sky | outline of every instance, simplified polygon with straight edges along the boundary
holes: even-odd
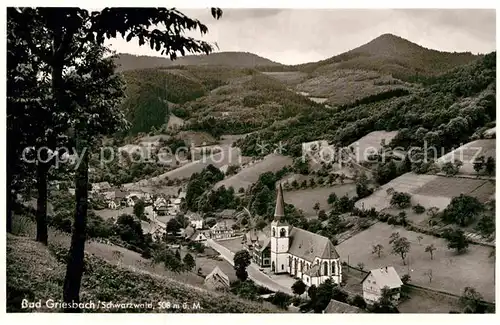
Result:
[[[223,9],[223,15],[219,21],[211,17],[209,9],[178,9],[189,17],[198,19],[208,27],[209,33],[201,37],[200,32],[190,32],[186,35],[217,44],[220,51],[233,51],[250,52],[283,64],[297,64],[322,60],[360,46],[385,33],[397,35],[425,47],[442,51],[457,52],[487,53],[496,50],[496,10],[461,9],[403,9],[399,10],[385,9]],[[139,55],[159,56],[157,52],[151,50],[149,46],[139,46],[135,39],[128,43],[122,39],[115,39],[110,42],[111,48],[118,53],[128,53]]]

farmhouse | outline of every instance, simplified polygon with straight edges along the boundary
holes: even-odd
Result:
[[[198,230],[196,230],[189,238],[191,241],[198,242],[205,244],[206,244],[208,231]]]
[[[274,219],[271,225],[271,237],[270,241],[271,249],[271,269],[275,274],[288,273],[295,277],[302,279],[307,286],[318,285],[329,279],[338,284],[342,282],[342,270],[339,255],[331,241],[327,238],[311,232],[298,228],[290,226],[287,222],[281,219],[285,216],[283,193],[281,185],[279,185],[278,189]]]
[[[107,182],[102,182],[98,183],[94,183],[92,184],[92,188],[91,192],[94,193],[100,192],[102,191],[109,190],[111,187],[109,183]]]
[[[118,205],[119,206],[115,201],[109,201],[108,204],[108,208],[111,209],[118,209]]]
[[[224,220],[217,222],[210,230],[211,234],[211,238],[217,239],[221,239],[230,238],[234,236],[234,231],[231,226],[234,224],[234,221],[224,219]]]
[[[200,214],[196,213],[188,213],[186,216],[189,221],[191,226],[195,229],[203,229],[204,220],[203,219]]]
[[[394,267],[390,266],[380,268],[371,270],[365,277],[362,281],[363,291],[363,297],[367,303],[373,303],[378,301],[381,297],[382,289],[385,287],[389,288],[392,295],[392,300],[398,301],[400,297],[401,287],[403,284],[401,280]]]
[[[217,266],[215,266],[211,273],[207,275],[204,281],[204,285],[208,288],[212,290],[226,290],[230,288],[230,281],[228,276]]]

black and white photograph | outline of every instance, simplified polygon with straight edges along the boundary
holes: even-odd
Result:
[[[5,214],[5,307],[6,313],[112,313],[295,314],[371,314],[495,314],[496,210],[496,9],[284,8],[232,7],[228,4],[192,7],[166,1],[160,7],[88,5],[70,6],[8,6],[5,10],[5,76],[4,151],[2,207]]]

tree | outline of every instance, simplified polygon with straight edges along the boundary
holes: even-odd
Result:
[[[463,227],[467,226],[475,220],[478,214],[484,210],[484,206],[479,202],[477,198],[462,194],[457,197],[453,197],[450,203],[443,212],[441,217],[444,222],[451,223],[455,223]]]
[[[404,285],[408,284],[411,280],[411,276],[408,274],[404,274],[401,278],[401,280]]]
[[[479,156],[481,157],[476,158],[473,163],[473,167],[477,174],[479,175],[484,167],[485,167],[485,157],[483,156]]]
[[[338,199],[337,195],[335,194],[337,193],[331,193],[328,197],[327,202],[329,205],[333,205]]]
[[[425,252],[428,252],[430,255],[432,261],[433,258],[433,253],[436,249],[437,248],[433,245],[435,244],[431,244],[425,247]]]
[[[235,268],[237,278],[241,281],[245,281],[248,277],[248,273],[247,273],[246,269],[251,263],[251,257],[248,251],[246,250],[239,250],[234,256],[234,270]]]
[[[396,206],[402,209],[406,208],[410,206],[411,199],[411,195],[407,193],[399,192],[394,192],[391,199],[390,204],[394,206]]]
[[[321,209],[320,211],[319,209],[318,215],[318,219],[321,221],[323,221],[327,219],[328,217],[325,211],[326,210]]]
[[[101,47],[106,38],[114,38],[118,32],[129,41],[134,38],[139,40],[139,46],[149,41],[151,47],[175,60],[178,51],[182,56],[187,52],[201,52],[210,53],[213,49],[210,44],[183,36],[185,30],[200,30],[203,34],[208,31],[207,27],[197,20],[192,20],[175,9],[157,8],[106,8],[101,11],[90,12],[79,8],[18,8],[9,10],[9,18],[18,22],[20,33],[15,37],[23,37],[32,54],[47,66],[51,76],[51,93],[53,97],[54,112],[61,112],[70,107],[77,118],[69,126],[74,126],[77,150],[83,151],[95,135],[115,131],[114,127],[109,126],[103,115],[87,109],[91,106],[101,113],[103,108],[113,108],[118,106],[117,97],[121,97],[122,93],[117,93],[115,87],[109,85],[110,78],[101,78],[104,84],[97,84],[93,75],[97,75],[112,66],[112,61],[107,59],[108,65],[101,65],[98,70],[95,58],[103,59],[103,53],[95,51],[95,47]],[[76,172],[76,207],[74,228],[70,250],[70,256],[65,280],[63,297],[65,302],[79,302],[79,293],[83,267],[88,189],[88,155],[86,151]],[[64,81],[64,72],[72,67],[76,68],[74,73],[70,72],[72,79],[67,85]],[[218,19],[223,14],[220,9],[212,8],[212,15]],[[87,93],[66,92],[77,85]],[[154,25],[169,26],[164,30],[149,30]],[[35,46],[37,40],[49,40],[45,45]],[[79,95],[80,104],[74,105],[76,101],[73,95]],[[61,113],[59,119],[67,121],[68,117]],[[69,308],[65,311],[81,311],[80,308]],[[110,114],[111,120],[118,120]],[[119,117],[124,116],[117,111]],[[110,101],[116,102],[110,105]]]
[[[390,288],[386,286],[386,287],[382,288],[381,293],[381,298],[371,306],[372,311],[375,313],[399,313],[399,312],[395,306],[394,307],[392,295]]]
[[[356,182],[356,192],[359,199],[366,197],[372,194],[372,190],[368,188],[368,179],[365,173],[363,171],[358,178]]]
[[[360,262],[357,264],[357,268],[361,271],[365,270],[364,269],[364,265],[365,267],[364,263]]]
[[[424,275],[426,275],[429,279],[429,283],[433,282],[432,281],[433,274],[432,269],[427,270],[425,273],[424,271]]]
[[[488,157],[485,164],[485,170],[488,175],[490,175],[490,176],[495,174],[495,169],[496,165],[495,158],[491,157]]]
[[[166,232],[172,234],[172,235],[176,235],[180,230],[181,229],[181,225],[178,221],[177,219],[173,218],[168,221],[166,227]]]
[[[479,220],[477,225],[476,228],[479,232],[485,236],[489,236],[493,234],[495,231],[495,219],[494,217],[490,215],[484,214]]]
[[[317,214],[320,209],[320,203],[318,202],[316,202],[313,207],[313,208],[316,212]]]
[[[333,289],[335,285],[331,280],[332,279],[327,279],[327,280],[320,284],[317,288],[315,299],[314,298],[312,302],[313,304],[313,309],[315,313],[320,313],[325,309],[332,298],[333,294]]]
[[[143,200],[139,200],[138,202],[134,204],[133,210],[134,214],[137,218],[142,219],[144,218],[145,204]]]
[[[421,243],[422,238],[423,240],[423,236],[419,235],[418,237],[417,235],[417,239],[420,246]]]
[[[257,230],[261,230],[265,228],[267,224],[265,220],[261,219],[256,223],[256,228]]]
[[[456,252],[459,254],[463,253],[467,249],[469,244],[465,236],[463,231],[460,229],[457,229],[453,230],[448,230],[444,232],[443,237],[447,240],[448,244],[448,249],[456,249]]]
[[[195,260],[191,254],[189,253],[187,253],[184,257],[183,262],[186,269],[190,271],[196,266]]]
[[[377,245],[373,245],[372,250],[372,254],[377,254],[378,258],[380,258],[384,247],[380,244],[375,244]]]
[[[456,165],[451,162],[446,162],[441,168],[441,169],[445,174],[447,176],[452,176],[457,174],[459,170]]]
[[[297,295],[299,296],[303,294],[305,292],[306,288],[306,286],[304,282],[300,279],[298,279],[292,286],[292,292]]]
[[[400,237],[398,232],[398,236],[393,239],[390,240],[390,244],[392,244],[392,254],[397,255],[398,255],[402,258],[403,264],[403,265],[407,265],[406,264],[405,260],[406,256],[410,250],[411,246],[411,244],[406,237]]]
[[[486,307],[482,301],[483,299],[482,295],[476,291],[476,289],[472,287],[465,287],[462,295],[459,300],[459,303],[464,313],[484,313],[486,308]]]
[[[316,298],[317,291],[317,287],[315,285],[311,285],[308,289],[307,291],[308,295],[308,296],[311,300],[315,300]]]
[[[362,309],[364,309],[368,306],[367,305],[364,299],[361,295],[358,294],[354,296],[350,303],[350,305],[352,305]]]

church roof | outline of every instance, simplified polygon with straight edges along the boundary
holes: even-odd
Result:
[[[304,272],[304,274],[312,277],[316,277],[320,276],[320,265],[318,264],[316,264],[311,267],[311,268]]]
[[[281,183],[278,185],[276,203],[274,215],[276,221],[277,219],[278,221],[279,217],[284,217],[285,215],[285,211],[284,207],[285,205],[284,203],[283,192],[282,188]]]
[[[336,259],[340,257],[334,246],[328,238],[299,228],[293,227],[290,233],[290,244],[289,253],[293,255],[308,261],[313,262],[316,257],[323,259]]]

